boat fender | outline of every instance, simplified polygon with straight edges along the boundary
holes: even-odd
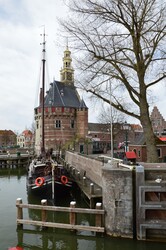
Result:
[[[64,174],[63,176],[62,174],[61,179],[62,184],[66,185],[68,183],[68,179]]]
[[[43,177],[40,177],[36,178],[35,182],[36,186],[40,186],[39,187],[43,185],[45,180],[44,179]]]

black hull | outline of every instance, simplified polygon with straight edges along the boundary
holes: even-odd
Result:
[[[27,189],[28,193],[32,193],[33,194],[42,197],[40,196],[47,198],[51,198],[61,196],[65,196],[69,194],[72,188],[72,185],[70,184],[66,184],[66,185],[58,181],[54,182],[54,188],[53,188],[51,180],[47,182],[40,186],[34,185],[31,184],[32,180],[31,179],[29,183],[28,177],[27,180]]]
[[[66,193],[70,192],[73,183],[70,177],[67,172],[63,167],[62,165],[55,163],[51,161],[33,161],[30,165],[28,170],[26,183],[27,187],[27,191],[40,196],[45,196],[45,198],[50,197],[61,195],[66,195]]]

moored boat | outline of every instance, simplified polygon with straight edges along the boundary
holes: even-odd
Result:
[[[37,158],[33,159],[28,168],[27,181],[27,190],[36,193],[52,193],[52,198],[54,198],[54,193],[57,192],[63,191],[63,192],[71,188],[72,186],[72,182],[67,174],[66,170],[64,169],[62,165],[52,159],[51,156],[52,154],[50,149],[50,151],[46,153],[45,146],[45,121],[44,117],[45,87],[45,43],[46,45],[45,38],[45,33],[44,31],[43,38],[43,46],[42,71],[43,69],[42,76],[42,82],[41,101],[40,106],[42,111],[41,118],[41,145],[40,154]]]
[[[31,163],[28,170],[27,181],[27,190],[36,193],[44,192],[47,194],[49,194],[57,192],[65,191],[69,190],[72,186],[72,182],[68,174],[64,168],[63,165],[57,163],[52,160],[45,160],[43,161],[34,159]]]

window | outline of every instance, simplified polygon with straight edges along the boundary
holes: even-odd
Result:
[[[74,128],[74,120],[71,120],[71,128]]]
[[[158,126],[161,125],[161,120],[159,119],[158,118],[157,123]]]
[[[161,158],[162,157],[161,150],[159,147],[157,150],[158,157]]]
[[[134,147],[133,151],[135,152],[136,155],[136,149]]]
[[[61,126],[61,120],[56,120],[55,126],[56,128],[60,128]]]
[[[141,152],[142,151],[138,150],[138,155],[139,159],[141,156]]]

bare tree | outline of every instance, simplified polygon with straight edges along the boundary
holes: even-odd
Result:
[[[158,162],[155,138],[150,120],[149,109],[152,99],[152,90],[157,84],[162,83],[166,76],[166,66],[165,62],[166,58],[165,45],[166,28],[165,9],[166,0],[84,0],[80,1],[74,0],[69,0],[70,5],[71,15],[66,21],[62,20],[60,22],[62,26],[67,33],[70,41],[70,45],[77,50],[77,64],[81,73],[77,82],[82,88],[108,103],[110,102],[108,92],[107,82],[110,78],[113,90],[111,103],[113,107],[122,112],[139,120],[143,128],[147,147],[147,162]]]
[[[113,125],[114,123],[118,123],[123,124],[125,121],[127,116],[125,116],[125,114],[121,112],[114,108],[113,107],[111,111],[111,107],[106,107],[102,105],[101,108],[100,112],[98,116],[98,121],[101,123],[110,124],[112,121]]]

